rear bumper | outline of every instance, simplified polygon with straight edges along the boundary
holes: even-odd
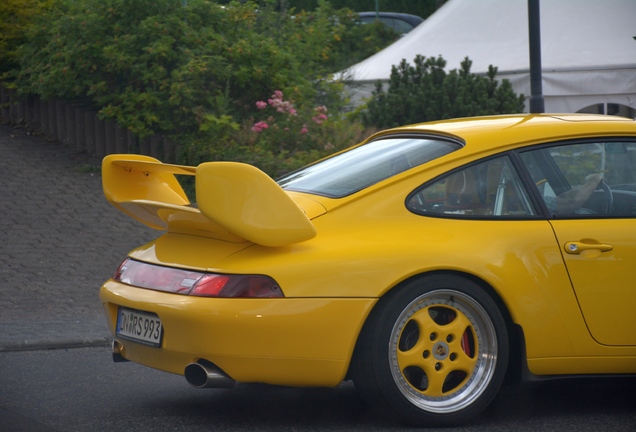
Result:
[[[344,379],[359,332],[367,316],[377,299],[371,298],[293,298],[271,299],[223,299],[186,296],[136,288],[110,280],[101,287],[100,296],[112,334],[122,344],[121,355],[128,360],[164,371],[183,375],[187,365],[202,359],[212,362],[237,382],[259,382],[281,385],[304,386],[336,386]],[[157,314],[162,321],[164,334],[161,348],[155,348],[117,338],[114,334],[119,306]]]

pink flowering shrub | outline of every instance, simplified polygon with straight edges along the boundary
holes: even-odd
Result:
[[[292,100],[285,98],[282,91],[276,90],[267,101],[260,100],[255,102],[259,121],[254,121],[250,129],[255,135],[253,139],[276,153],[294,153],[300,150],[310,150],[320,148],[323,137],[320,131],[329,118],[327,114],[328,110],[325,106],[319,106],[309,110],[298,109]],[[324,149],[325,143],[322,143]]]
[[[242,121],[241,126],[236,128],[226,127],[220,129],[220,125],[214,124],[215,130],[188,146],[189,152],[183,155],[183,159],[190,161],[211,160],[230,160],[253,164],[274,178],[340,150],[360,142],[368,133],[362,127],[361,123],[344,115],[331,113],[325,105],[311,106],[304,104],[297,104],[281,90],[277,90],[268,98],[251,102],[252,116]],[[288,93],[298,95],[293,88]],[[305,100],[299,95],[300,100]]]
[[[316,111],[317,115],[311,118],[317,124],[321,124],[328,119],[327,112],[327,108],[324,106],[320,106],[313,109]]]
[[[269,125],[264,121],[260,121],[253,125],[251,129],[254,132],[259,133],[263,131],[264,129],[268,129],[269,127]]]
[[[322,104],[297,103],[286,94],[292,94],[302,101],[315,100],[315,98],[305,98],[293,88],[285,91],[275,91],[267,98],[250,102],[251,115],[237,123],[230,115],[216,116],[208,115],[205,122],[201,125],[199,134],[188,141],[181,141],[179,160],[185,165],[196,165],[204,161],[220,160],[237,161],[254,165],[275,178],[350,146],[358,143],[373,131],[364,129],[358,120],[342,113],[337,107],[332,111],[327,109],[326,103],[330,103],[331,99],[324,99]]]
[[[277,113],[286,113],[294,117],[297,113],[291,102],[283,100],[283,94],[281,90],[276,90],[270,100],[269,98],[265,106],[263,101],[257,101],[257,107],[263,107],[262,109],[266,108],[268,105],[276,109]]]

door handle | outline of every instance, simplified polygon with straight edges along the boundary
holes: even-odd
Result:
[[[567,242],[564,246],[565,253],[572,254],[579,254],[585,251],[592,250],[603,252],[611,251],[614,247],[612,245],[599,243],[592,243],[584,241],[575,241],[571,242]]]

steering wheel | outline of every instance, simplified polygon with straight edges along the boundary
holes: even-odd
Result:
[[[610,214],[612,210],[613,206],[613,194],[611,190],[604,180],[601,180],[599,184],[598,185],[597,190],[601,190],[605,193],[607,204],[606,202],[606,207],[605,214]]]

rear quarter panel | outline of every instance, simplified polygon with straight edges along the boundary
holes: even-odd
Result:
[[[269,274],[277,280],[288,297],[380,297],[407,279],[430,272],[447,271],[462,273],[480,279],[493,288],[506,307],[513,322],[523,326],[527,354],[531,371],[539,374],[562,373],[603,373],[608,366],[597,367],[595,362],[605,357],[626,356],[635,356],[636,350],[628,347],[608,347],[597,344],[590,336],[577,303],[554,233],[546,220],[475,220],[425,217],[409,212],[403,204],[407,194],[401,186],[389,187],[377,191],[372,198],[348,201],[347,205],[332,206],[328,214],[313,220],[318,233],[315,239],[284,248],[266,248],[255,246],[220,262],[220,267]],[[624,373],[629,372],[625,362],[615,370]]]

